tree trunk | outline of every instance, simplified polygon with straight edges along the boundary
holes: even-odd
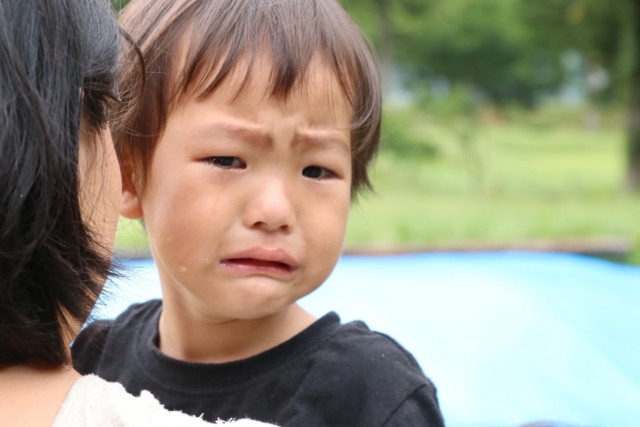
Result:
[[[633,64],[630,70],[629,77],[629,105],[628,128],[627,153],[628,168],[627,181],[628,188],[633,191],[640,191],[640,53],[638,49],[640,46],[640,0],[630,0],[631,17],[630,22],[633,38]]]
[[[380,33],[379,51],[380,69],[382,80],[383,92],[386,97],[394,90],[394,79],[393,75],[394,61],[394,47],[393,25],[391,15],[392,0],[376,0],[378,6]]]

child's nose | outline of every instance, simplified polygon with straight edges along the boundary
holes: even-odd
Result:
[[[246,208],[244,219],[245,225],[250,228],[256,228],[271,232],[280,231],[287,233],[291,231],[295,225],[295,210],[291,198],[288,193],[285,183],[278,179],[265,180],[256,190]]]

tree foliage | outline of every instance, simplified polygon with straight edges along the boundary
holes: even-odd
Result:
[[[552,60],[542,55],[537,55],[520,21],[515,20],[517,0],[395,0],[389,3],[385,11],[381,6],[385,0],[344,0],[345,5],[371,38],[380,51],[384,63],[384,50],[389,51],[381,30],[381,23],[386,20],[391,24],[386,36],[393,39],[393,52],[385,54],[391,56],[397,67],[411,71],[418,79],[443,78],[452,83],[469,85],[480,91],[497,103],[516,99],[526,104],[531,104],[536,92],[555,83],[548,73],[540,72]]]
[[[518,0],[517,17],[525,29],[528,41],[535,49],[544,51],[557,57],[564,51],[571,50],[581,53],[589,67],[601,67],[610,73],[613,84],[608,93],[611,99],[624,100],[630,72],[634,59],[633,23],[631,19],[631,0],[540,0],[534,1]]]

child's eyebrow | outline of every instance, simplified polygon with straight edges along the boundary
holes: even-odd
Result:
[[[348,152],[350,151],[347,143],[337,130],[312,130],[314,131],[297,132],[294,139],[294,146],[300,143],[323,147],[336,147]]]
[[[213,136],[225,136],[250,142],[273,145],[273,139],[269,132],[263,130],[260,126],[242,123],[216,122],[200,128],[196,132],[201,135],[208,137]],[[299,131],[294,135],[293,146],[300,144],[306,144],[319,147],[336,147],[350,153],[348,145],[338,130],[309,130],[307,131]]]
[[[212,136],[227,136],[235,139],[239,139],[251,142],[257,142],[269,144],[273,144],[272,137],[258,126],[248,124],[244,124],[223,122],[216,122],[196,129],[198,134],[209,137]]]

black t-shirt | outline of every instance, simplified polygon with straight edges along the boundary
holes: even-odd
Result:
[[[96,321],[83,330],[72,346],[75,368],[82,374],[93,373],[108,381],[120,382],[130,394],[139,395],[142,390],[148,390],[168,409],[181,411],[214,422],[219,419],[250,418],[283,426],[368,426],[431,426],[444,426],[433,384],[424,375],[413,356],[388,336],[372,331],[362,322],[341,323],[337,314],[329,313],[287,342],[251,358],[223,364],[202,364],[185,362],[167,357],[157,349],[158,322],[162,307],[161,301],[156,300],[130,307],[114,321]]]

